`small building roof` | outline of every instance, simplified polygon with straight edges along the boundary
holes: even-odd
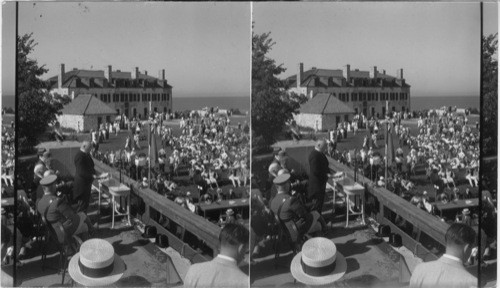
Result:
[[[355,114],[354,110],[341,101],[336,97],[329,93],[319,93],[311,99],[305,103],[301,105],[300,110],[299,108],[300,113],[311,114]]]
[[[81,94],[76,97],[68,104],[63,107],[62,113],[68,115],[115,115],[116,111],[111,108],[106,104],[97,98],[89,94]]]

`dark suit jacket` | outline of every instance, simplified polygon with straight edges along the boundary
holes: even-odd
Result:
[[[87,153],[80,151],[79,150],[75,156],[74,161],[76,169],[74,187],[74,192],[73,197],[75,198],[85,193],[90,193],[91,186],[93,181],[93,176],[95,173],[94,167],[94,163],[92,157]]]
[[[325,188],[328,177],[327,175],[329,172],[329,164],[326,156],[322,153],[314,149],[310,154],[308,159],[310,168],[308,188],[308,197],[310,198],[318,194],[325,194]]]

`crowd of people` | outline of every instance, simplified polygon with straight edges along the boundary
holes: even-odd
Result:
[[[344,122],[339,125],[339,129],[332,131],[328,143],[327,154],[340,162],[358,170],[373,181],[376,185],[383,186],[413,203],[418,203],[422,207],[426,206],[423,202],[430,195],[423,195],[417,186],[424,186],[431,185],[436,196],[434,198],[449,202],[455,198],[473,198],[476,194],[478,184],[479,156],[479,130],[467,125],[468,119],[466,115],[447,112],[438,113],[434,112],[418,117],[416,129],[401,123],[405,117],[404,113],[394,113],[393,118],[380,121],[373,118],[366,122],[366,134],[361,149],[341,150],[337,149],[338,142],[347,136],[347,132],[351,130],[349,127],[358,125]],[[384,145],[377,145],[377,141],[384,138],[386,126],[393,135],[394,155],[392,162],[388,164],[389,179],[385,179],[385,152],[380,150]],[[425,180],[418,176],[425,172]]]
[[[195,112],[181,117],[178,129],[169,125],[165,125],[165,115],[161,113],[154,113],[149,119],[148,123],[131,119],[130,133],[126,138],[122,148],[113,151],[94,148],[92,152],[95,158],[120,169],[131,178],[138,181],[140,188],[149,188],[191,211],[196,212],[196,202],[208,203],[245,196],[236,194],[237,187],[248,188],[250,183],[249,154],[249,126],[247,122],[233,123],[227,115],[218,113],[214,110],[210,110],[202,116]],[[157,158],[151,160],[145,151],[149,144],[143,142],[148,139],[148,134],[152,134],[154,139],[158,139],[158,149]],[[195,186],[196,191],[187,191],[184,186]],[[227,219],[231,219],[231,211],[226,211]],[[232,189],[221,189],[229,185],[233,185]]]
[[[10,126],[2,126],[2,145],[1,150],[2,154],[1,173],[1,181],[2,199],[14,197],[14,192],[13,188],[14,182],[15,148],[15,126],[13,121]],[[8,263],[12,257],[14,252],[14,243],[16,242],[14,238],[14,220],[15,218],[14,211],[1,208],[1,258],[2,264]],[[18,244],[16,251],[20,251],[22,249]]]

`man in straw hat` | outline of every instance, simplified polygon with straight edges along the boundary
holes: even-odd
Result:
[[[446,248],[446,252],[439,260],[419,264],[415,269],[410,280],[410,287],[477,287],[478,283],[477,278],[472,275],[465,269],[463,264],[469,257],[476,240],[476,233],[470,226],[460,223],[453,223],[449,228],[445,234]]]
[[[50,174],[42,179],[40,182],[43,188],[44,194],[36,206],[38,211],[54,229],[58,237],[60,242],[64,242],[66,239],[70,239],[74,235],[78,235],[87,232],[92,235],[93,231],[93,227],[87,216],[82,212],[77,213],[73,210],[64,197],[59,199],[56,195],[56,185],[57,175]]]
[[[238,264],[243,259],[249,243],[249,233],[246,227],[239,224],[227,224],[222,229],[219,236],[220,254],[209,262],[200,263],[191,265],[186,275],[184,282],[184,287],[249,287],[249,277],[238,268]]]
[[[298,197],[292,196],[290,194],[290,174],[280,174],[273,181],[277,188],[277,194],[271,202],[270,207],[274,214],[275,215],[288,226],[291,222],[295,223],[297,229],[296,234],[290,236],[295,240],[300,240],[302,235],[321,231],[326,227],[326,223],[319,213],[318,211],[309,212],[304,204],[300,200]],[[290,227],[289,232],[294,231],[293,227]]]

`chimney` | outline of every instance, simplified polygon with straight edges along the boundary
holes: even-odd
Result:
[[[147,77],[148,73],[145,69],[144,73]]]
[[[158,79],[161,80],[165,80],[165,69],[162,69],[158,71]]]
[[[346,79],[346,82],[348,83],[352,82],[350,80],[351,77],[350,72],[350,66],[348,63],[343,70],[343,74]]]
[[[372,71],[371,72],[370,78],[377,78],[378,75],[377,66],[374,66]]]
[[[402,79],[400,80],[404,79],[403,69],[401,69],[403,68],[399,69],[397,74],[397,78]]]
[[[65,64],[60,64],[60,72],[58,78],[58,87],[61,88],[62,88],[62,86],[64,82],[65,68]]]
[[[132,79],[134,79],[134,80],[139,78],[139,68],[137,67],[135,67],[133,71],[132,69]]]
[[[112,79],[112,67],[113,66],[109,65],[107,66],[107,70],[105,70],[105,78],[107,79],[108,83],[111,83]]]
[[[386,70],[384,70],[386,69],[382,70],[383,75],[386,75]]]
[[[300,88],[301,83],[303,80],[303,63],[299,63],[298,67],[297,76],[297,88]]]

